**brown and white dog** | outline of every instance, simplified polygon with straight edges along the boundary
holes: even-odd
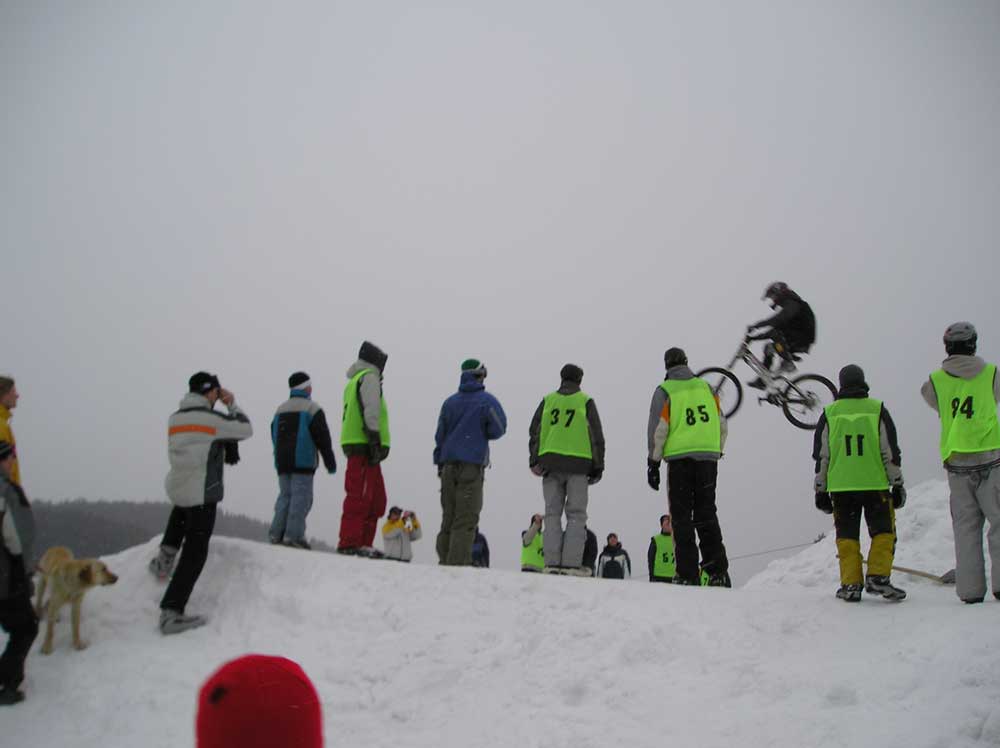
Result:
[[[71,550],[58,545],[47,550],[38,564],[38,570],[41,575],[36,601],[36,611],[42,616],[42,601],[46,588],[50,587],[50,594],[44,610],[47,622],[46,635],[41,650],[42,654],[50,654],[53,650],[54,627],[60,609],[67,603],[71,603],[72,632],[74,649],[81,650],[88,646],[80,637],[81,604],[85,593],[94,586],[114,584],[118,577],[110,571],[104,563],[96,559],[75,559]]]

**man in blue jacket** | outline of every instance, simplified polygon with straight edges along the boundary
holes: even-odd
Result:
[[[472,565],[472,547],[483,503],[484,470],[489,463],[489,441],[501,438],[507,429],[506,416],[499,402],[485,390],[486,367],[477,359],[468,359],[461,364],[461,378],[458,392],[446,399],[442,406],[435,437],[436,444],[433,457],[441,482],[442,523],[437,539],[436,548],[440,565]]]
[[[269,533],[270,542],[308,550],[310,546],[306,539],[306,518],[312,506],[314,476],[321,456],[328,474],[336,473],[336,461],[325,413],[321,406],[312,399],[312,384],[308,373],[300,371],[289,376],[290,397],[278,407],[271,424],[271,432],[275,464],[279,482],[279,492]]]

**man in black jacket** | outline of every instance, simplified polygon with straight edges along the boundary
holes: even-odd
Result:
[[[15,461],[13,446],[5,441],[0,441],[0,555],[0,625],[9,635],[8,642],[0,658],[0,705],[11,705],[24,700],[24,693],[18,689],[24,677],[24,664],[30,648],[38,633],[38,620],[31,602],[33,584],[28,570],[34,568],[33,548],[34,522],[30,505],[22,489],[12,478]]]
[[[311,548],[306,539],[306,518],[313,503],[313,479],[321,456],[328,474],[336,473],[336,461],[325,413],[321,406],[311,399],[312,385],[309,375],[302,371],[291,374],[288,381],[291,396],[277,408],[271,427],[275,464],[279,482],[279,492],[269,533],[270,543],[305,549]]]
[[[781,371],[795,371],[795,362],[800,359],[797,354],[807,352],[815,340],[815,317],[809,304],[783,282],[776,282],[769,285],[763,296],[777,312],[772,316],[749,325],[747,329],[748,334],[762,328],[769,328],[756,335],[748,335],[750,340],[771,340],[764,348],[763,363],[770,371],[775,354],[781,357]],[[759,377],[747,383],[751,387],[764,390],[765,384]]]
[[[631,564],[629,555],[622,546],[616,533],[609,533],[606,545],[599,557],[598,562],[597,577],[611,579],[628,579],[631,575]]]

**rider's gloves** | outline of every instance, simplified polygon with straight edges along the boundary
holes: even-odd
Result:
[[[651,489],[655,491],[659,489],[660,485],[660,465],[658,461],[648,460],[647,469],[647,482]]]
[[[823,491],[817,491],[815,494],[815,507],[826,514],[833,514],[833,509],[832,500],[829,492]]]

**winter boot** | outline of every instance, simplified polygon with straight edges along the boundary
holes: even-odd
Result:
[[[701,586],[700,581],[696,579],[686,579],[678,576],[674,576],[673,584],[677,585],[688,586]]]
[[[162,634],[167,635],[180,633],[184,631],[202,626],[207,623],[207,619],[202,616],[196,615],[186,615],[180,612],[167,609],[163,609],[160,616],[159,627]]]
[[[747,386],[756,389],[763,390],[767,388],[762,378],[759,377],[747,382]]]
[[[962,598],[962,602],[968,604],[976,604],[984,602],[984,597],[978,597],[976,598]]]
[[[14,688],[4,688],[0,690],[0,706],[10,706],[24,701],[25,697],[24,693]]]
[[[858,584],[848,584],[840,587],[836,593],[836,597],[845,601],[846,602],[860,602],[862,595],[862,585]]]
[[[380,559],[384,558],[384,553],[373,547],[369,546],[363,546],[357,549],[357,555],[367,558],[374,559]]]
[[[707,586],[712,587],[720,587],[731,588],[732,586],[731,579],[727,572],[720,572],[709,576]]]
[[[891,585],[889,576],[873,575],[866,576],[865,589],[869,594],[877,594],[890,601],[900,601],[906,598],[906,591]]]
[[[290,541],[284,541],[284,545],[288,547],[307,550],[312,550],[310,545],[306,540]]]
[[[543,574],[553,574],[562,575],[566,573],[566,571],[563,567],[555,566],[545,566],[543,570]]]
[[[592,570],[588,567],[580,566],[582,567],[568,567],[563,569],[562,573],[569,576],[586,577],[592,577],[593,575]]]
[[[178,549],[168,546],[161,545],[159,549],[158,555],[151,560],[148,567],[151,573],[159,580],[164,581],[171,575],[178,551]]]

